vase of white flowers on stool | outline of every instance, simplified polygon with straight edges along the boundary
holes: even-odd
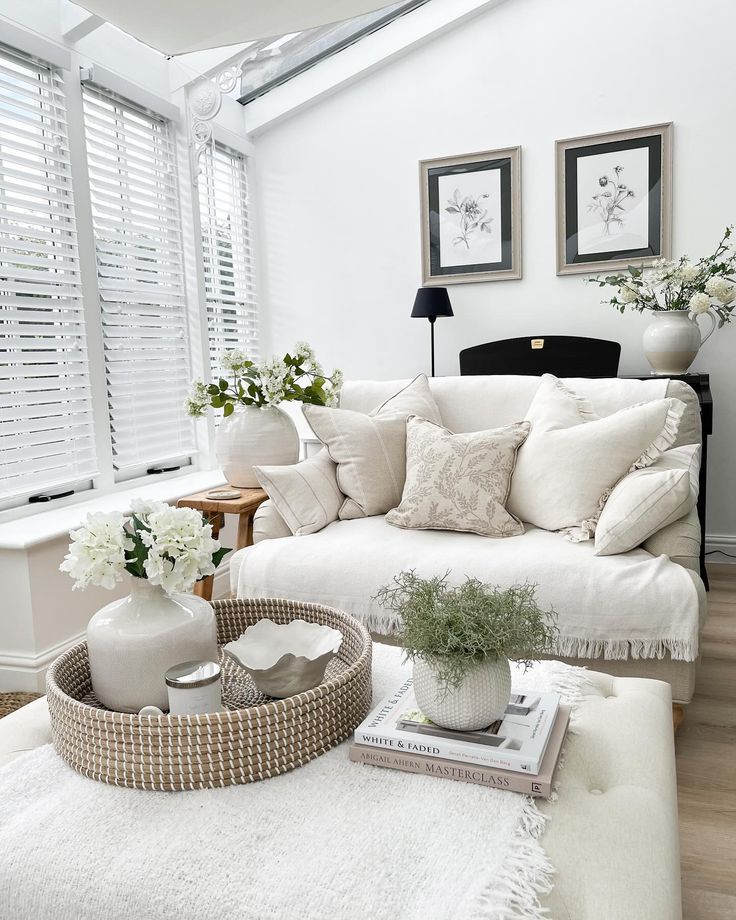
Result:
[[[304,341],[282,357],[256,363],[240,350],[229,351],[222,358],[223,377],[208,384],[196,380],[186,403],[187,412],[194,417],[201,417],[209,407],[222,410],[223,416],[216,435],[216,455],[228,484],[238,488],[255,488],[260,486],[252,467],[259,465],[284,465],[296,463],[299,456],[299,436],[290,416],[278,407],[281,402],[292,401],[321,405],[335,405],[342,380],[342,373],[336,369],[329,377],[316,359],[313,349]]]
[[[628,308],[641,312],[650,311],[652,319],[643,336],[644,353],[655,374],[664,375],[683,374],[687,372],[702,345],[714,331],[730,321],[736,304],[736,251],[730,241],[733,228],[729,226],[714,253],[692,264],[686,255],[674,262],[659,258],[648,270],[629,265],[627,273],[588,280],[601,286],[611,285],[618,288],[617,293],[607,301],[622,313]],[[703,315],[710,320],[710,328],[703,336],[696,317]]]
[[[414,693],[421,712],[434,723],[448,729],[470,731],[486,728],[503,715],[510,698],[511,688],[510,657],[528,665],[531,659],[553,651],[557,632],[555,611],[543,611],[536,602],[534,584],[515,585],[505,590],[489,586],[469,576],[461,585],[452,586],[448,582],[449,573],[442,577],[421,578],[413,571],[404,571],[394,578],[394,583],[379,590],[377,600],[397,614],[400,623],[396,638],[413,664]]]
[[[187,508],[174,508],[162,502],[133,501],[129,518],[118,512],[89,514],[84,524],[70,533],[69,552],[59,568],[75,579],[75,589],[94,585],[110,589],[130,575],[130,594],[105,606],[91,618],[86,633],[93,691],[102,704],[114,711],[135,712],[148,705],[168,710],[168,698],[164,675],[169,667],[190,660],[218,660],[217,627],[212,607],[207,601],[189,593],[197,580],[212,574],[227,551],[212,536],[212,527],[204,522],[199,511]]]

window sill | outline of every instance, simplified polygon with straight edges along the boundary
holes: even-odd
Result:
[[[138,498],[173,502],[186,495],[224,484],[224,478],[219,470],[209,470],[189,474],[154,483],[116,492],[65,507],[42,512],[31,516],[9,521],[0,525],[0,549],[20,550],[64,536],[73,528],[78,526],[88,513],[118,511],[129,512],[131,499]]]

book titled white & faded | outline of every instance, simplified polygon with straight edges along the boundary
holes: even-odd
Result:
[[[533,774],[538,773],[559,707],[560,697],[555,693],[515,695],[503,718],[485,729],[469,732],[447,730],[434,724],[419,711],[414,694],[413,679],[409,678],[375,708],[355,731],[355,743],[407,754],[421,755]]]

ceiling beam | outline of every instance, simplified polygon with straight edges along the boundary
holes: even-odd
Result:
[[[64,40],[70,44],[74,44],[104,24],[104,20],[100,16],[90,13],[86,10],[71,3],[62,3],[59,8],[60,18],[60,31]]]

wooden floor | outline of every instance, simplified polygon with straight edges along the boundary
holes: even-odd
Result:
[[[702,660],[697,680],[695,697],[686,710],[685,720],[676,735],[676,759],[677,763],[684,920],[734,920],[736,916],[736,564],[708,565],[710,577],[709,616],[702,643]]]

